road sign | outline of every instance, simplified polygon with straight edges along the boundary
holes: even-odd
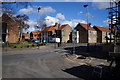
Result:
[[[73,32],[77,32],[76,28],[75,30],[74,28]]]
[[[63,33],[61,36],[65,36]]]
[[[118,29],[120,29],[120,26],[118,26]]]

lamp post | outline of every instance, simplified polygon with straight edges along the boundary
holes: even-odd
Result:
[[[40,27],[40,20],[39,22],[40,18],[40,14],[39,16],[41,8],[39,6],[38,11],[38,27]]]
[[[38,11],[38,22],[37,26],[39,29],[40,25],[40,21],[39,23],[40,15],[39,16],[41,8],[39,6]],[[39,43],[42,41],[42,32],[40,36],[40,32],[38,35],[39,39],[39,41],[37,45],[38,45],[38,50],[40,45]],[[40,30],[41,32],[41,29]],[[41,37],[41,38],[40,39],[40,37]]]
[[[84,6],[86,9],[86,13],[87,25],[87,52],[89,52],[89,32],[88,28],[89,30],[88,18],[88,5],[84,5]]]

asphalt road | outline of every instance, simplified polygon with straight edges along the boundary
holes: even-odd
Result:
[[[77,78],[77,76],[72,75],[63,71],[66,69],[71,68],[75,66],[79,66],[77,65],[79,64],[71,62],[65,59],[63,55],[66,54],[66,50],[62,49],[57,49],[42,51],[35,49],[20,50],[22,49],[18,50],[13,50],[3,51],[3,55],[2,57],[3,61],[2,66],[2,77],[5,78]]]

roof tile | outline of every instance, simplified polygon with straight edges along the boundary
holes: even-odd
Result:
[[[33,32],[35,31],[31,32],[33,34],[38,34],[40,32]]]
[[[99,29],[100,31],[111,32],[108,28],[97,26],[93,26]]]
[[[47,27],[41,32],[46,32],[51,31],[56,27],[54,26],[49,26],[51,27]]]
[[[78,23],[85,28],[87,30],[89,30],[96,31],[96,30],[88,25],[87,27],[87,24],[82,23]]]

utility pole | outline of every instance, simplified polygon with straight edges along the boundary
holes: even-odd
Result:
[[[39,29],[40,27],[40,12],[41,8],[39,6],[38,11],[38,20],[37,25]],[[39,33],[41,34],[39,37],[40,37],[39,40],[40,38],[39,42],[42,42],[42,34],[43,33]],[[40,30],[41,32],[41,29]]]
[[[39,6],[38,11],[38,24],[37,22],[39,28],[40,26],[40,12],[41,8]],[[41,30],[40,29],[40,31],[41,31]]]
[[[84,6],[86,9],[86,13],[87,25],[87,52],[89,52],[89,26],[88,22],[89,24],[88,19],[88,5],[84,5]]]

